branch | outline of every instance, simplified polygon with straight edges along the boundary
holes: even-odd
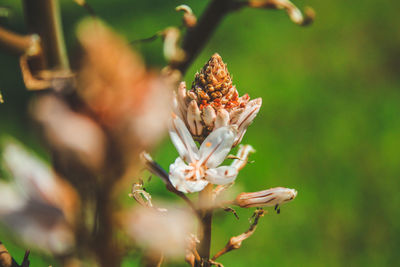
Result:
[[[142,162],[144,163],[146,168],[152,173],[157,176],[161,178],[164,183],[165,183],[167,190],[175,194],[181,198],[192,208],[195,213],[199,216],[197,209],[193,203],[189,198],[187,198],[185,194],[177,190],[172,184],[169,179],[169,175],[168,174],[159,164],[155,162],[147,152],[142,152],[141,157]]]
[[[39,36],[35,34],[27,35],[20,35],[16,33],[12,32],[0,27],[0,46],[5,49],[19,56],[24,55],[32,55],[30,56],[37,55],[41,51],[40,44],[40,40]]]
[[[224,248],[217,253],[212,259],[213,261],[217,259],[219,257],[230,251],[241,248],[242,241],[243,241],[248,238],[255,232],[259,219],[264,215],[265,211],[262,209],[258,209],[253,213],[254,220],[253,222],[247,231],[240,235],[231,238]]]
[[[310,24],[313,20],[315,13],[310,7],[305,10],[305,15],[304,17],[298,8],[288,0],[250,0],[246,1],[234,0],[212,0],[194,28],[189,28],[183,40],[182,48],[186,55],[185,59],[179,62],[174,62],[170,64],[172,68],[178,69],[180,71],[184,74],[197,55],[207,42],[222,20],[228,13],[238,10],[244,7],[272,9],[282,9],[286,10],[291,20],[297,24],[302,26]]]
[[[60,70],[69,70],[69,64],[67,56],[61,24],[61,16],[57,0],[23,0],[24,12],[26,23],[30,32],[38,34],[40,36],[42,44],[44,56],[44,62],[38,63],[31,67],[34,72],[45,69]]]
[[[189,28],[183,40],[182,47],[186,54],[186,59],[171,66],[177,69],[184,73],[185,73],[187,69],[200,51],[202,49],[226,14],[233,10],[237,9],[243,5],[242,3],[232,0],[212,0],[203,14],[197,23],[195,27]]]

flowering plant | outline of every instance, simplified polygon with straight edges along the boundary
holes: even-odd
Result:
[[[147,266],[159,266],[165,261],[183,256],[191,266],[223,266],[215,260],[229,251],[240,248],[242,242],[253,234],[259,220],[266,212],[259,207],[274,206],[279,213],[279,206],[294,199],[298,191],[281,187],[249,193],[244,192],[232,197],[227,193],[255,150],[251,145],[241,143],[248,128],[258,114],[262,104],[261,98],[250,99],[248,94],[240,95],[220,55],[215,53],[196,75],[189,90],[181,79],[224,15],[241,8],[284,9],[295,24],[306,25],[312,21],[313,12],[309,9],[304,16],[289,0],[242,1],[232,0],[211,0],[203,16],[198,21],[191,8],[183,4],[175,9],[183,12],[183,27],[169,27],[146,39],[127,42],[99,19],[91,6],[84,0],[74,1],[89,12],[92,17],[81,22],[77,28],[78,54],[68,58],[63,39],[60,13],[57,0],[24,1],[24,13],[30,34],[22,35],[0,27],[0,46],[17,56],[25,87],[32,91],[45,91],[30,100],[29,115],[42,139],[51,164],[47,164],[16,141],[4,140],[0,163],[5,171],[0,173],[10,181],[0,181],[0,222],[23,241],[27,249],[20,266],[0,241],[0,267],[30,266],[30,247],[49,254],[63,266],[120,266],[133,250],[141,251],[143,264]],[[248,230],[231,238],[225,247],[210,257],[211,230],[213,213],[223,210],[235,212],[232,206],[243,208],[257,207]],[[143,179],[143,166],[165,183],[166,189],[184,200],[188,207],[154,202],[151,194],[145,189]],[[132,44],[154,40],[160,37],[163,41],[163,52],[168,65],[161,69],[148,69],[139,54],[132,49]],[[145,152],[155,148],[167,130],[179,155],[166,171]],[[129,208],[121,203],[121,192],[131,185],[130,196]],[[0,92],[0,104],[9,104]],[[229,153],[235,147],[239,148],[235,156]],[[195,197],[198,191],[199,202],[192,201]]]

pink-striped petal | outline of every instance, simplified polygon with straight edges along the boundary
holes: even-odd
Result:
[[[172,114],[172,118],[171,122],[169,126],[169,131],[170,137],[181,158],[185,161],[189,163],[193,162],[198,159],[198,149],[190,133],[186,127],[184,123],[176,114]]]
[[[209,168],[214,168],[218,166],[223,162],[230,151],[232,147],[236,134],[236,129],[230,126],[226,126],[217,129],[212,132],[203,142],[199,150],[199,157],[200,157],[199,161],[201,165],[204,165]]]
[[[238,172],[239,171],[235,168],[230,166],[220,166],[222,167],[208,169],[205,173],[205,177],[210,183],[214,184],[223,185],[231,183],[236,179]]]

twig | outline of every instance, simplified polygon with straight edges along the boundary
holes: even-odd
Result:
[[[197,19],[192,10],[189,6],[185,5],[178,5],[175,10],[178,11],[183,11],[184,13],[182,20],[183,20],[183,25],[188,28],[191,28],[195,26],[197,22]]]
[[[30,250],[26,250],[24,256],[23,260],[21,264],[21,267],[29,267],[30,265],[29,256],[30,254]]]
[[[238,10],[244,7],[275,9],[285,9],[292,21],[302,26],[310,24],[313,20],[315,13],[310,7],[305,10],[305,16],[303,16],[299,9],[288,0],[250,0],[246,1],[234,0],[212,0],[194,28],[189,28],[183,40],[182,48],[186,54],[186,58],[183,61],[172,63],[170,67],[180,70],[184,74],[197,55],[205,45],[224,17],[229,13],[233,11]]]
[[[0,27],[0,46],[5,49],[10,51],[18,56],[27,54],[30,55],[34,55],[38,54],[40,50],[40,40],[39,36],[35,34],[27,35],[20,35],[16,33],[12,32]]]
[[[144,163],[146,168],[152,173],[157,176],[160,177],[166,186],[167,190],[175,194],[181,198],[192,208],[195,213],[199,216],[198,210],[191,200],[187,198],[185,194],[177,190],[172,184],[169,179],[169,175],[168,174],[159,164],[154,161],[148,153],[144,152],[142,152],[141,157],[142,162]]]
[[[195,27],[189,28],[183,40],[182,49],[186,52],[186,59],[180,62],[176,62],[172,67],[178,69],[184,74],[192,62],[200,51],[202,49],[225,15],[231,11],[241,7],[243,4],[239,2],[231,0],[212,0],[203,14],[197,23]]]
[[[91,5],[88,4],[86,0],[74,0],[74,2],[78,4],[78,5],[83,7],[92,17],[97,17],[97,15],[95,11],[94,10]]]
[[[248,238],[255,232],[259,219],[264,215],[265,211],[262,209],[257,209],[253,215],[254,219],[253,223],[251,225],[247,231],[240,235],[231,238],[224,248],[222,249],[216,254],[212,257],[212,260],[216,260],[219,257],[232,250],[241,248],[242,241],[243,241]]]
[[[29,0],[23,0],[24,8],[24,14],[26,19],[26,23],[31,33],[35,33],[40,36],[42,44],[44,56],[41,63],[32,64],[32,70],[36,72],[44,69],[65,70],[69,70],[69,62],[67,56],[61,24],[61,17],[57,0],[37,0],[33,1]]]
[[[313,9],[307,6],[304,11],[304,17],[301,12],[291,1],[287,0],[262,0],[264,1],[256,0],[251,0],[246,3],[248,7],[256,8],[275,9],[285,9],[290,19],[295,23],[301,26],[305,26],[310,24],[314,21],[315,13]]]
[[[151,42],[155,40],[161,36],[162,34],[162,32],[157,32],[157,33],[149,37],[141,39],[134,40],[129,43],[132,45],[134,45],[140,43]]]

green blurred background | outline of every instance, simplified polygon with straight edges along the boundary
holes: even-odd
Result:
[[[258,152],[250,158],[256,162],[247,166],[239,175],[236,186],[246,191],[254,191],[276,186],[282,186],[298,189],[299,195],[293,202],[283,206],[280,216],[271,211],[261,221],[255,235],[243,242],[243,247],[220,258],[221,263],[229,266],[400,266],[400,179],[400,29],[399,2],[386,0],[380,1],[295,1],[298,6],[311,5],[317,13],[316,22],[309,27],[303,28],[291,23],[284,11],[273,11],[244,9],[226,17],[184,78],[190,84],[194,74],[214,52],[220,53],[226,63],[240,94],[247,92],[252,97],[263,97],[263,105],[259,114],[247,132],[243,142],[252,144]],[[185,3],[191,6],[197,15],[201,14],[209,1],[144,0],[140,1],[118,0],[110,1],[88,0],[98,15],[128,40],[133,40],[148,37],[160,29],[181,23],[181,15],[174,11],[175,6]],[[16,58],[0,50],[0,85],[5,101],[0,107],[0,137],[11,135],[43,154],[27,115],[27,100],[34,94],[24,89]],[[240,221],[236,221],[230,213],[215,216],[212,248],[214,252],[222,248],[230,237],[246,230],[253,210],[239,210]],[[74,46],[76,25],[88,13],[71,1],[63,0],[61,4],[65,36],[69,51]],[[162,67],[165,63],[162,54],[162,42],[158,40],[135,47],[143,54],[149,66]],[[25,30],[19,0],[1,0],[0,5],[13,7],[13,16],[0,24],[23,34]],[[167,137],[160,149],[154,152],[156,158],[166,169],[177,155]],[[51,258],[33,253],[31,266],[58,266]],[[161,183],[154,178],[148,187],[155,197],[168,198]],[[2,236],[3,241],[20,262],[23,252],[20,245]],[[125,266],[136,266],[137,259],[125,262]]]

